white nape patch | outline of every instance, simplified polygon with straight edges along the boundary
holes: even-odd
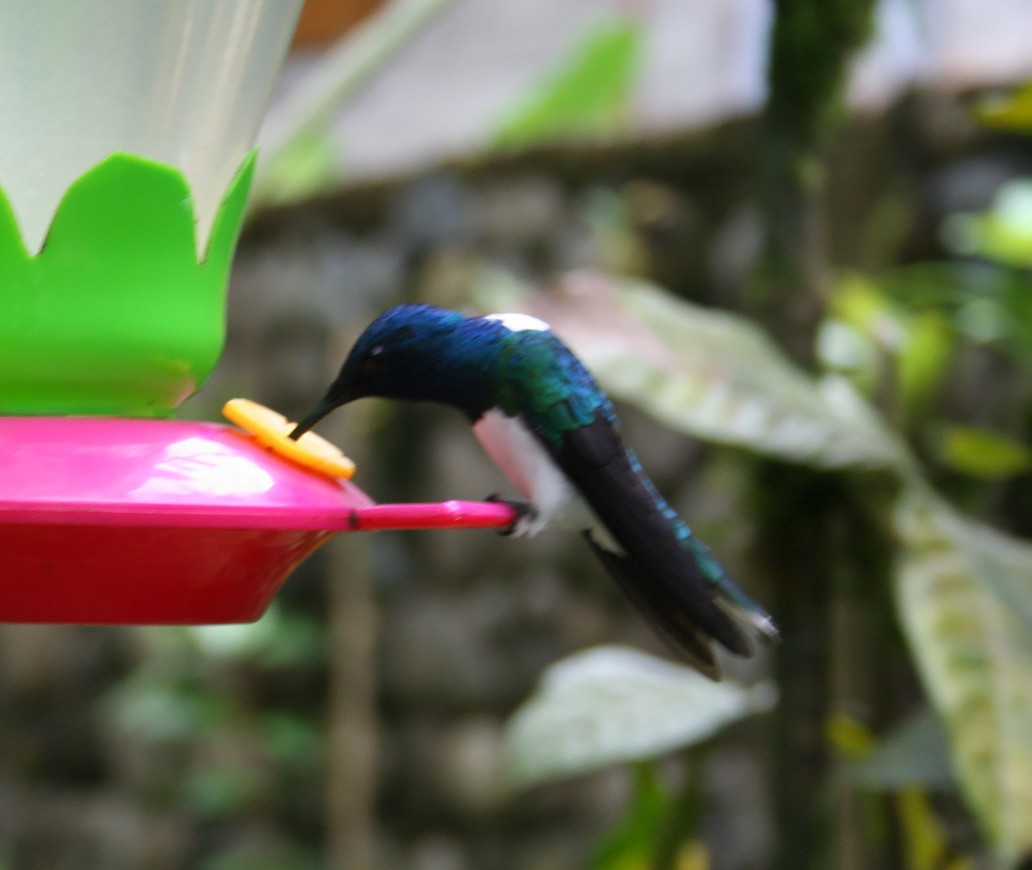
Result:
[[[513,332],[524,331],[550,331],[549,325],[539,319],[527,314],[513,312],[515,313],[503,313],[488,315],[484,319],[499,321],[508,329]]]
[[[553,519],[564,512],[574,494],[571,485],[546,451],[518,418],[510,417],[496,409],[487,412],[474,424],[473,431],[488,455],[537,512],[537,516],[520,523],[515,531],[519,534],[535,534]]]

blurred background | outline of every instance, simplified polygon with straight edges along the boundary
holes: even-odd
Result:
[[[258,624],[207,628],[0,627],[0,868],[49,870],[395,868],[402,870],[877,868],[940,870],[1032,866],[1032,205],[1032,5],[1022,0],[695,0],[353,0],[309,0],[264,128],[253,204],[233,269],[227,349],[215,374],[184,410],[193,419],[216,419],[225,399],[245,395],[296,417],[321,396],[354,338],[380,310],[403,301],[425,301],[469,311],[524,310],[546,318],[592,367],[618,404],[628,437],[659,486],[748,591],[774,615],[784,642],[727,666],[717,686],[656,661],[667,653],[619,596],[575,536],[549,531],[530,541],[471,531],[341,535],[299,568]],[[379,501],[477,499],[506,487],[454,412],[364,401],[319,427],[359,463],[356,483]]]

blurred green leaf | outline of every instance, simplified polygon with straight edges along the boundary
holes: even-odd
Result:
[[[980,428],[955,425],[945,428],[935,440],[935,447],[942,461],[956,470],[974,477],[989,479],[1000,479],[1027,471],[1032,467],[1032,450],[1026,445],[997,432]]]
[[[320,854],[293,843],[275,839],[264,838],[238,845],[234,845],[203,861],[199,870],[319,870],[326,866]]]
[[[944,378],[954,345],[953,333],[946,319],[938,312],[928,311],[912,315],[907,325],[907,336],[896,357],[897,379],[902,407],[908,419],[922,415],[937,394]]]
[[[997,192],[990,210],[981,214],[958,214],[950,217],[944,227],[945,239],[958,253],[968,255],[975,254],[1011,266],[1026,268],[1032,265],[1032,178],[1018,178],[1005,183]]]
[[[828,318],[820,324],[816,338],[816,352],[818,360],[826,369],[860,375],[867,384],[873,387],[873,380],[868,373],[876,369],[878,362],[877,353],[872,343],[861,330],[850,324],[835,318]]]
[[[261,618],[254,623],[199,626],[191,626],[186,629],[204,654],[213,658],[251,661],[266,667],[282,667],[317,662],[321,658],[324,641],[320,628],[313,618],[306,614],[286,611],[274,602]]]
[[[322,741],[319,728],[313,723],[297,715],[280,711],[264,713],[260,721],[264,747],[271,758],[278,762],[298,768],[309,769],[315,766],[322,758]]]
[[[1006,312],[996,298],[975,297],[962,302],[956,310],[955,321],[958,330],[969,339],[977,344],[992,344],[1001,342],[1006,332]]]
[[[166,673],[163,667],[143,667],[115,687],[106,697],[104,702],[114,728],[152,742],[177,742],[193,740],[223,722],[228,713],[226,700],[212,694],[202,685],[196,684],[176,673]]]
[[[249,768],[236,764],[208,765],[193,772],[183,781],[183,802],[191,813],[205,817],[221,817],[237,814],[254,803],[261,796],[262,786],[258,774]]]
[[[1011,275],[1009,280],[1004,283],[1001,295],[1001,304],[1007,316],[1007,336],[1015,356],[1028,367],[1032,368],[1032,284],[1027,271]]]
[[[663,787],[654,763],[645,762],[635,765],[635,785],[634,794],[626,816],[611,830],[595,850],[590,866],[594,870],[641,870],[649,865],[675,802],[671,798]]]
[[[894,519],[903,547],[896,583],[902,622],[928,691],[950,733],[954,766],[964,794],[999,856],[1007,863],[1032,851],[1032,676],[1032,547],[958,516],[931,493],[912,486],[901,499]]]
[[[494,148],[522,147],[551,140],[611,134],[625,125],[642,48],[641,28],[634,21],[615,21],[599,26],[570,54],[559,69],[533,88],[530,94],[501,120],[493,139]]]
[[[854,273],[845,274],[838,282],[831,303],[831,309],[837,318],[859,330],[882,347],[891,350],[896,350],[905,340],[906,329],[897,310],[882,289],[870,278]]]
[[[327,189],[342,177],[341,162],[329,129],[320,129],[299,137],[267,164],[260,177],[261,183],[253,200],[262,204],[290,202],[312,196]]]
[[[850,273],[845,275],[837,282],[830,307],[834,317],[826,321],[819,336],[826,343],[817,345],[821,360],[833,368],[849,372],[865,392],[872,393],[879,387],[883,359],[892,359],[900,408],[908,419],[926,410],[942,382],[954,346],[954,331],[947,316],[943,312],[928,308],[909,308],[868,277]],[[857,333],[848,344],[844,327],[850,327]],[[830,344],[829,338],[837,338],[837,345]],[[866,348],[861,343],[862,339],[870,343]],[[853,352],[844,357],[844,348]],[[879,348],[883,354],[876,353],[873,348]]]
[[[983,98],[976,103],[975,110],[976,118],[985,125],[1001,129],[1032,134],[1032,81],[1009,93],[992,95]]]
[[[835,773],[835,784],[868,791],[891,792],[896,811],[902,850],[906,857],[906,867],[913,870],[970,870],[969,861],[954,855],[948,836],[934,809],[931,791],[956,791],[949,751],[949,744],[938,716],[927,708],[902,723],[879,740],[863,723],[845,714],[836,714],[829,723],[829,737],[848,762]]]
[[[906,449],[843,376],[833,374],[817,381],[791,362],[758,327],[743,318],[691,304],[647,284],[584,272],[570,274],[547,292],[531,293],[499,276],[485,278],[479,290],[478,305],[489,310],[523,310],[543,318],[576,351],[612,396],[635,404],[666,425],[702,439],[749,448],[760,453],[825,468],[855,466],[872,468],[903,467],[911,463]]]
[[[976,343],[995,345],[1023,366],[1032,367],[1032,280],[1027,269],[1009,267],[990,260],[969,260],[964,262],[918,263],[890,270],[879,279],[891,299],[912,312],[940,314],[962,336]]]
[[[845,780],[855,787],[873,790],[895,791],[914,786],[938,790],[952,790],[956,785],[952,772],[949,743],[939,717],[929,708],[909,718],[881,738],[870,753],[850,763],[846,770]]]
[[[905,788],[896,797],[895,802],[897,809],[903,852],[908,870],[973,870],[975,863],[969,856],[956,854],[956,844],[952,842],[953,837],[936,810],[928,794],[917,788]]]
[[[517,710],[505,727],[505,752],[510,781],[519,788],[592,771],[621,762],[652,758],[705,740],[733,721],[773,707],[774,690],[765,684],[751,689],[729,683],[714,683],[687,666],[674,664],[623,646],[598,647],[569,657],[546,670],[534,695]]]

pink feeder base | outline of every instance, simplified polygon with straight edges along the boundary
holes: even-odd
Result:
[[[259,618],[289,573],[335,532],[349,530],[504,527],[513,521],[512,509],[502,504],[470,502],[408,505],[376,505],[356,486],[319,475],[275,456],[232,427],[212,423],[96,418],[0,418],[0,621],[95,624],[195,624],[245,622]]]
[[[246,622],[258,619],[293,568],[333,533],[327,532],[289,530],[63,525],[0,526],[0,547],[8,576],[0,588],[0,621],[102,624],[200,624]]]

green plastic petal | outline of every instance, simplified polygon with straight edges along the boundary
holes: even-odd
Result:
[[[255,159],[254,151],[244,161],[222,200],[203,261],[196,250],[193,203],[188,183],[178,168],[126,153],[113,154],[83,174],[69,188],[58,207],[41,253],[28,255],[7,200],[0,191],[0,371],[0,414],[107,414],[131,416],[167,416],[204,381],[216,364],[224,342],[225,296],[233,250],[239,234]]]

